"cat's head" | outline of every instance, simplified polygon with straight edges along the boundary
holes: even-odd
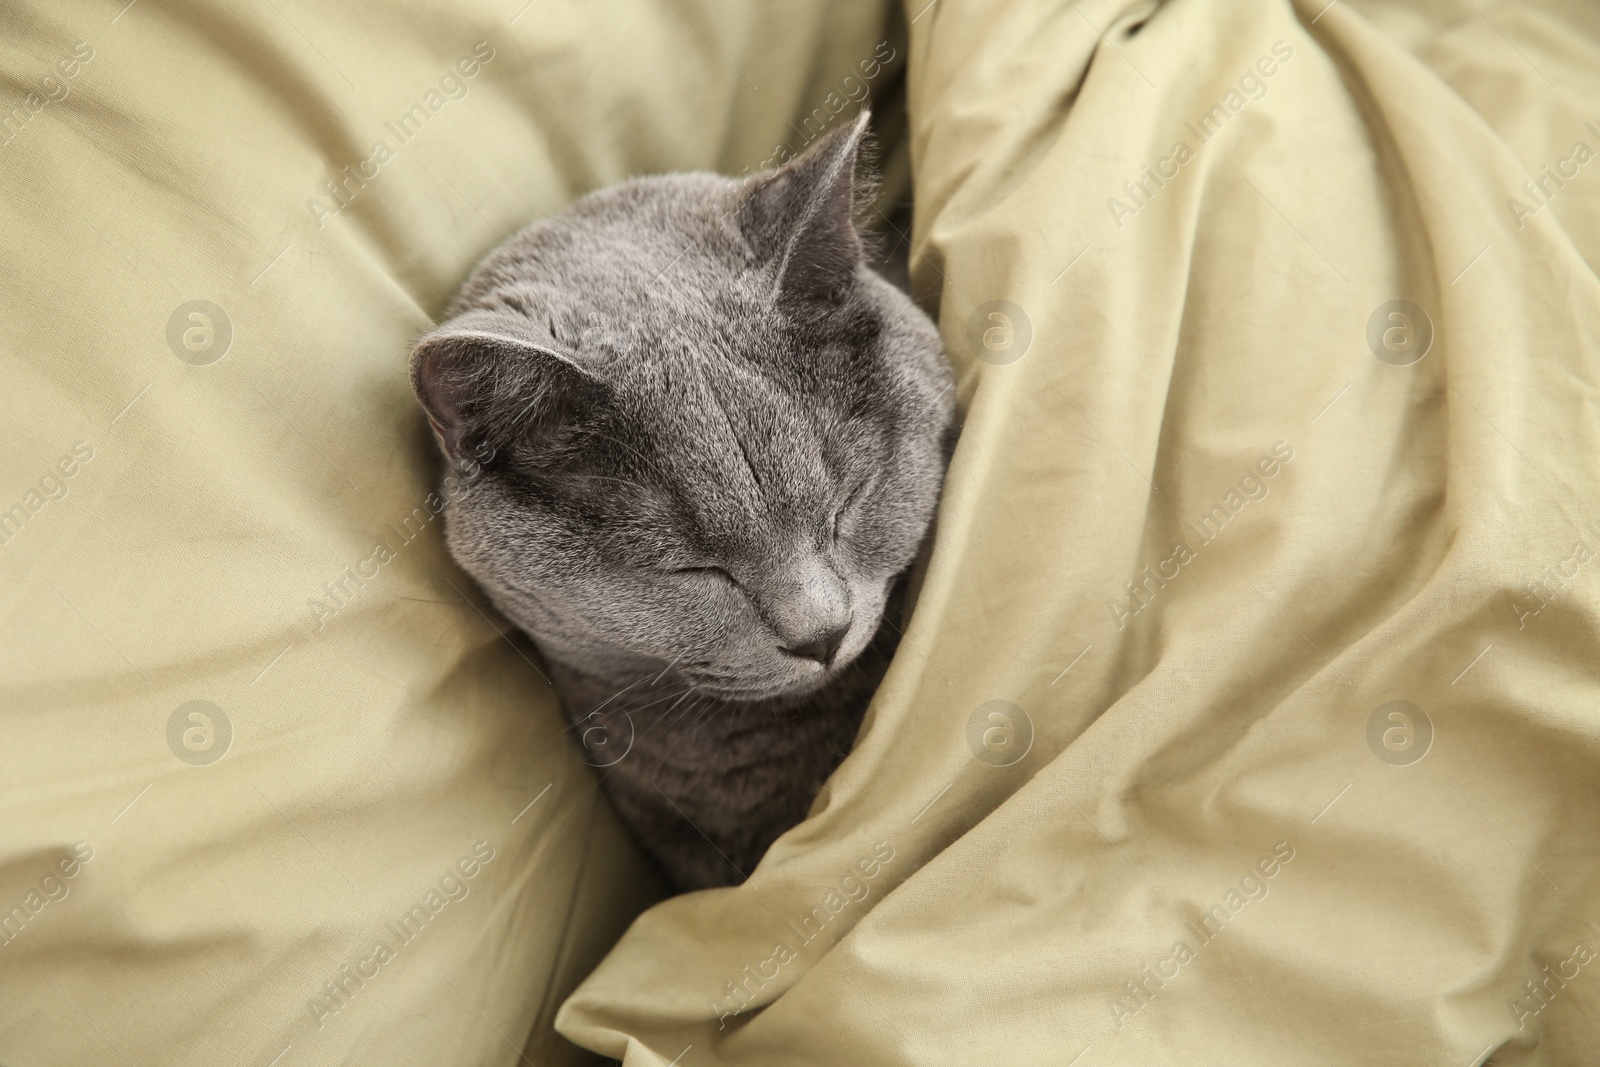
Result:
[[[943,473],[942,437],[952,413],[951,377],[935,326],[909,299],[866,266],[854,218],[859,201],[855,172],[866,116],[782,169],[744,181],[697,173],[637,179],[587,196],[505,242],[476,269],[441,325],[417,342],[411,378],[453,472],[446,491],[449,548],[507,616],[533,636],[545,654],[593,678],[622,680],[669,668],[677,678],[727,700],[759,699],[815,687],[847,665],[873,638],[893,579],[912,561],[933,514]]]

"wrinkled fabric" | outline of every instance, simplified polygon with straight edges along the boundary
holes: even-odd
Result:
[[[1600,1030],[1600,896],[1596,892],[1600,518],[1596,408],[1600,319],[1600,11],[1585,3],[1375,2],[910,0],[909,109],[917,217],[913,279],[939,313],[966,415],[914,616],[858,744],[806,822],[782,838],[745,886],[668,900],[645,914],[563,1007],[557,1025],[576,1041],[639,1065],[1577,1064],[1591,1062]]]
[[[0,23],[0,619],[0,1063],[34,1065],[576,1064],[598,1062],[551,1029],[556,1009],[638,912],[665,890],[612,814],[531,653],[445,555],[435,449],[407,383],[407,354],[476,261],[507,234],[589,190],[636,174],[700,168],[739,174],[836,121],[828,94],[864,95],[894,81],[905,49],[881,51],[898,16],[880,3],[748,5],[717,0],[349,3],[123,1],[6,4]]]

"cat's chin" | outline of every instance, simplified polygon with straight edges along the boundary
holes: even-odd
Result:
[[[690,668],[681,676],[701,691],[725,701],[737,703],[756,703],[805,698],[837,682],[846,675],[871,644],[870,638],[862,641],[857,634],[827,668],[795,677],[791,676],[763,685],[753,678],[725,675],[718,677],[699,676]],[[860,631],[870,634],[875,630]],[[853,647],[858,641],[861,647]]]
[[[839,676],[840,668],[834,668],[809,678],[777,685],[744,687],[723,685],[699,686],[702,690],[725,701],[755,703],[808,695],[824,687]]]

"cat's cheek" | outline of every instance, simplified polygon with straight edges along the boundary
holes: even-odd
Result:
[[[851,589],[854,618],[850,632],[841,646],[835,661],[835,669],[847,665],[864,651],[876,635],[892,584],[892,580],[887,582],[866,584],[852,582]]]

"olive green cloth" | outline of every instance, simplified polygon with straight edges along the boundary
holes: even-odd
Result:
[[[550,1029],[556,1008],[661,886],[610,812],[529,652],[446,558],[440,535],[434,449],[406,382],[407,352],[478,258],[512,231],[590,189],[641,173],[713,167],[736,174],[799,150],[863,95],[892,85],[905,57],[889,40],[903,17],[883,3],[746,4],[735,0],[413,0],[406,2],[25,2],[0,9],[0,744],[0,1062],[13,1067],[84,1065],[556,1064],[596,1061]]]
[[[909,95],[919,289],[938,304],[966,415],[916,612],[861,738],[808,821],[781,839],[744,887],[673,899],[646,913],[560,1011],[561,1032],[634,1065],[986,1065],[1586,1064],[1600,1045],[1600,678],[1600,9],[1584,0],[1375,2],[910,0]]]

